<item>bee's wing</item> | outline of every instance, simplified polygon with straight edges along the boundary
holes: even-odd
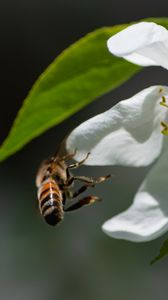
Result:
[[[41,164],[37,172],[36,179],[36,186],[38,187],[40,186],[42,181],[43,181],[43,179],[46,174],[48,168],[49,162],[48,160],[44,160]]]

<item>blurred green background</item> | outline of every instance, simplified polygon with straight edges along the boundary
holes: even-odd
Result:
[[[82,209],[75,213],[67,214],[63,222],[54,229],[46,225],[39,214],[36,197],[36,190],[34,181],[37,168],[42,160],[53,153],[61,141],[68,132],[87,118],[109,108],[120,100],[131,96],[144,88],[153,84],[167,84],[168,72],[159,68],[147,68],[121,87],[99,99],[55,128],[47,132],[32,142],[21,151],[1,165],[0,180],[1,184],[0,235],[0,300],[77,300],[90,299],[94,300],[147,299],[167,299],[167,274],[168,260],[162,261],[151,267],[148,262],[158,253],[159,248],[166,236],[151,242],[138,244],[112,239],[105,235],[101,230],[102,223],[107,219],[125,209],[129,206],[136,191],[148,169],[144,168],[100,167],[82,167],[75,173],[90,176],[97,176],[110,173],[114,174],[112,180],[96,187],[94,193],[103,198],[102,202],[94,206]],[[18,109],[31,86],[37,77],[60,52],[70,44],[87,33],[100,27],[128,22],[151,16],[165,16],[168,6],[164,0],[157,2],[150,0],[135,1],[107,0],[78,1],[74,0],[1,0],[0,7],[0,29],[1,45],[0,49],[1,81],[1,129],[0,134],[1,142],[5,138]]]

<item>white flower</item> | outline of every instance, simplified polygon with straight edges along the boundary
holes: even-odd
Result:
[[[145,178],[134,198],[133,204],[124,212],[112,218],[104,223],[102,228],[104,232],[113,237],[137,242],[148,241],[158,237],[168,230],[168,135],[168,130],[166,120],[168,116],[168,111],[166,99],[168,99],[168,87],[164,86],[152,86],[140,92],[129,99],[120,102],[109,110],[88,120],[72,131],[67,140],[67,149],[72,152],[75,148],[79,149],[76,155],[77,160],[82,159],[88,152],[92,152],[86,163],[88,165],[113,165],[138,166],[147,166],[159,158]],[[144,66],[153,65],[158,65],[168,69],[168,31],[164,28],[154,23],[144,22],[131,26],[120,32],[108,40],[108,47],[111,53],[124,58],[131,62]]]

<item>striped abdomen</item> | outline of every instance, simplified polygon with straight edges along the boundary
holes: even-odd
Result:
[[[55,225],[62,220],[64,216],[63,205],[63,199],[62,194],[57,183],[51,178],[49,178],[44,181],[43,181],[38,190],[38,195],[39,205],[40,211],[47,223],[51,225]]]

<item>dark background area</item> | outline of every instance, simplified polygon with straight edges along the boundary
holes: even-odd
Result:
[[[121,99],[126,99],[146,87],[155,84],[167,84],[168,72],[159,68],[147,68],[142,72],[138,74],[121,87],[97,100],[58,126],[50,130],[30,143],[21,151],[1,164],[0,181],[1,198],[0,225],[0,300],[52,300],[56,299],[63,300],[104,299],[109,300],[132,299],[167,299],[167,272],[168,263],[166,259],[151,267],[148,262],[156,255],[165,236],[149,243],[138,244],[109,238],[101,230],[101,224],[108,218],[127,208],[131,203],[133,196],[148,170],[144,168],[139,169],[115,167],[83,167],[76,173],[85,175],[94,176],[110,173],[115,175],[112,181],[103,184],[95,188],[95,193],[103,198],[103,202],[95,206],[83,209],[76,213],[67,215],[61,225],[55,228],[51,228],[44,223],[38,212],[36,196],[35,176],[39,163],[45,158],[53,153],[67,132],[89,117],[109,108]],[[6,137],[15,116],[31,86],[40,74],[62,50],[82,36],[96,28],[134,21],[147,17],[166,16],[168,5],[165,0],[155,1],[120,1],[106,0],[102,1],[50,0],[44,1],[12,0],[0,0],[0,49],[1,83],[0,137],[1,141]]]

